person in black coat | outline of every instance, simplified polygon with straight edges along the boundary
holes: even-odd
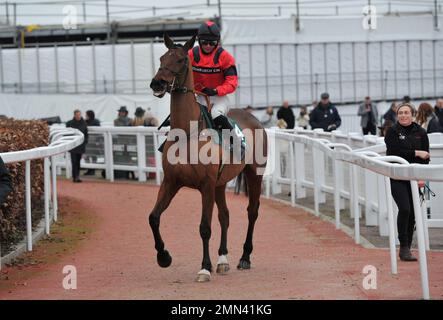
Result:
[[[100,120],[95,118],[95,114],[93,110],[89,110],[87,111],[86,112],[86,122],[87,126],[100,126]]]
[[[283,104],[282,108],[281,106],[277,113],[277,119],[282,119],[286,122],[287,126],[287,129],[293,129],[295,126],[295,116],[288,102],[289,101],[284,101]]]
[[[441,127],[443,127],[443,98],[438,98],[436,102],[435,109],[434,107],[434,112],[436,115],[439,121]]]
[[[391,103],[390,109],[386,111],[387,112],[383,115],[383,119],[385,120],[388,120],[392,122],[392,123],[396,123],[397,121],[397,104],[395,101]]]
[[[95,119],[95,114],[93,110],[87,110],[86,113],[86,122],[87,126],[101,126],[100,120],[96,118]],[[88,169],[84,174],[85,176],[89,175],[94,176],[95,174],[95,169]],[[90,158],[90,161],[95,162],[97,158],[96,156],[92,156],[88,158]]]
[[[428,164],[430,160],[429,147],[429,142],[426,130],[416,123],[412,121],[412,116],[414,112],[414,107],[408,103],[401,103],[397,110],[398,122],[388,130],[385,137],[386,149],[386,154],[400,157],[411,163]],[[391,193],[398,208],[398,217],[397,221],[398,233],[398,237],[400,244],[400,249],[399,256],[402,261],[418,261],[411,253],[410,250],[412,242],[415,223],[414,208],[410,181],[398,180],[391,179]]]
[[[337,110],[335,106],[330,102],[328,93],[323,93],[321,96],[321,100],[317,107],[311,111],[310,118],[309,122],[312,129],[320,128],[328,132],[335,130],[340,127],[341,123],[341,119]]]
[[[80,110],[75,110],[73,119],[66,123],[66,127],[70,127],[80,130],[84,135],[84,142],[80,145],[70,151],[71,156],[72,170],[72,174],[73,182],[83,182],[80,179],[80,163],[82,156],[85,152],[85,148],[88,141],[88,131],[86,121],[82,117]]]
[[[11,180],[10,175],[1,157],[0,158],[0,205],[2,205],[5,200],[7,196],[12,190]]]

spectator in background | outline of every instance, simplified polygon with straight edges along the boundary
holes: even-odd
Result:
[[[408,103],[401,103],[397,110],[398,122],[388,130],[385,137],[386,149],[386,155],[390,155],[402,157],[410,163],[428,164],[430,159],[429,148],[429,142],[427,134],[425,130],[413,121],[413,117],[414,107]],[[398,233],[398,237],[400,244],[400,249],[399,256],[402,261],[418,261],[410,252],[412,242],[415,222],[413,201],[410,181],[391,179],[391,193],[398,207],[398,216],[397,221]]]
[[[152,126],[157,127],[159,126],[159,122],[158,119],[153,116],[150,111],[150,108],[148,108],[146,112],[145,119],[145,126]]]
[[[397,121],[397,104],[394,100],[391,104],[390,109],[386,111],[387,112],[383,115],[383,119],[385,120],[389,120],[393,123],[396,123]]]
[[[265,113],[260,121],[264,128],[269,128],[275,126],[277,121],[274,111],[272,106],[268,106]]]
[[[417,123],[429,133],[431,133],[438,132],[443,133],[443,129],[440,125],[439,120],[433,111],[433,110],[432,106],[428,103],[421,103],[419,106],[416,119]]]
[[[87,111],[86,112],[86,119],[85,119],[87,126],[100,126],[100,120],[99,120],[95,118],[95,114],[93,110],[89,110]],[[83,174],[86,176],[94,176],[95,174],[95,169],[87,169],[87,171]],[[90,162],[96,162],[97,157],[95,156],[91,156],[87,158],[89,161]]]
[[[7,196],[12,190],[11,180],[10,175],[1,157],[0,158],[0,206],[3,204],[6,199]]]
[[[131,118],[128,117],[128,111],[126,107],[127,106],[121,106],[119,110],[118,111],[118,118],[114,120],[114,126],[131,126]]]
[[[403,97],[403,103],[410,103],[411,101],[411,100],[410,96],[406,95]]]
[[[287,100],[285,100],[280,108],[277,113],[277,118],[278,120],[282,119],[286,122],[287,126],[287,129],[293,129],[295,126],[295,117],[293,112]]]
[[[304,128],[305,130],[308,129],[309,119],[310,119],[308,114],[307,107],[308,106],[303,106],[301,107],[300,108],[300,112],[298,117],[297,118],[297,126],[300,127]]]
[[[70,151],[72,168],[72,174],[73,182],[78,183],[83,181],[80,178],[80,163],[82,156],[85,152],[85,148],[88,141],[88,131],[86,121],[82,118],[81,111],[77,109],[74,111],[74,115],[73,119],[67,122],[65,127],[70,127],[80,130],[84,135],[84,142],[80,145]]]
[[[361,118],[361,125],[364,136],[370,133],[372,135],[376,135],[376,128],[378,120],[378,110],[376,104],[372,104],[370,96],[366,96],[364,101],[359,107],[358,114]]]
[[[335,106],[330,102],[328,93],[323,93],[321,96],[321,100],[317,107],[311,111],[309,123],[310,123],[312,129],[320,128],[328,132],[335,130],[340,127],[341,123],[341,119],[337,110]]]
[[[135,116],[131,123],[132,126],[145,126],[145,121],[144,114],[145,116],[145,111],[143,108],[139,107],[137,107],[134,114]]]
[[[87,126],[100,126],[100,120],[99,120],[95,118],[95,114],[93,110],[89,110],[87,111],[86,112],[86,119],[85,119]]]
[[[434,107],[434,112],[438,118],[439,120],[440,126],[443,127],[443,98],[438,98],[436,102],[435,109]]]

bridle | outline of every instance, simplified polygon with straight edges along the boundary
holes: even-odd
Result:
[[[188,65],[189,59],[189,58],[186,53],[186,55],[183,65],[179,71],[176,71],[164,66],[160,66],[159,71],[161,70],[165,70],[171,73],[174,77],[172,83],[168,84],[167,89],[166,91],[170,93],[174,92],[183,93],[194,93],[194,90],[191,88],[185,87],[184,84],[187,78],[189,71]],[[176,83],[176,79],[181,77],[182,75],[182,83],[179,85],[177,81]]]
[[[171,73],[174,77],[172,83],[168,83],[166,91],[170,93],[181,93],[185,94],[190,93],[199,95],[204,96],[206,101],[209,112],[211,109],[211,104],[209,98],[206,94],[188,87],[184,86],[186,80],[189,72],[188,64],[189,62],[189,58],[186,52],[183,65],[179,71],[176,71],[164,66],[160,66],[158,71],[165,70]],[[177,85],[176,79],[182,77],[182,83]],[[180,48],[178,45],[176,48]]]

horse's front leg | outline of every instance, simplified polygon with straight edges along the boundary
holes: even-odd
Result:
[[[164,243],[161,236],[159,228],[160,226],[160,217],[162,213],[169,205],[171,201],[176,194],[180,187],[173,183],[169,183],[168,181],[164,180],[161,186],[158,194],[156,203],[152,211],[149,216],[149,223],[152,230],[155,242],[155,247],[157,251],[157,261],[160,267],[166,268],[170,266],[172,259],[168,251],[164,247]]]
[[[215,186],[209,183],[204,185],[200,190],[202,197],[202,214],[201,221],[199,229],[203,244],[203,252],[202,269],[198,272],[197,281],[200,282],[205,282],[210,281],[210,279],[212,268],[209,251],[209,242],[211,235],[211,228],[212,214],[214,205],[215,197]]]

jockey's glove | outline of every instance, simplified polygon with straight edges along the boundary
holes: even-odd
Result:
[[[215,89],[213,89],[205,87],[202,91],[204,93],[209,96],[213,96],[217,95],[217,90]]]

